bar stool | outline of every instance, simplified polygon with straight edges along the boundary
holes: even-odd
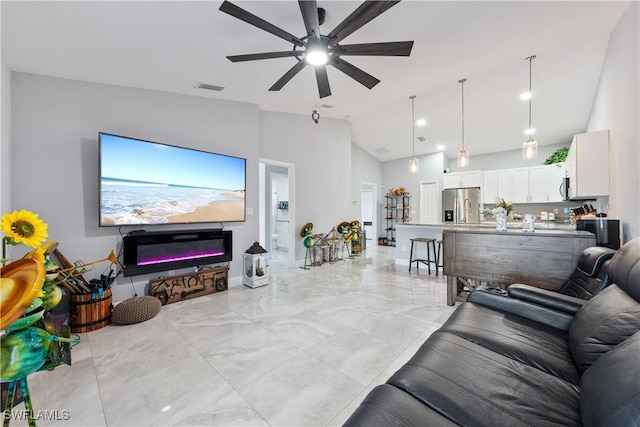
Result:
[[[417,272],[419,273],[419,263],[421,262],[427,265],[428,269],[428,273],[431,274],[431,262],[436,266],[436,276],[438,275],[437,264],[438,260],[435,243],[437,239],[431,238],[411,238],[411,243],[410,258],[409,271],[411,271],[412,265],[414,263],[416,263]],[[423,259],[413,258],[414,252],[414,243],[426,243],[426,248],[427,260]],[[431,259],[431,253],[429,245],[430,244],[433,251],[434,256],[434,260]]]
[[[441,268],[443,268],[443,258],[442,260],[443,255],[442,250],[443,252],[443,240],[437,240],[436,245],[437,243],[436,263],[436,269]]]

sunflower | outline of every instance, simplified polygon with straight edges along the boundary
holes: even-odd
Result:
[[[19,244],[23,244],[37,249],[48,237],[47,224],[38,218],[38,215],[26,210],[21,210],[8,213],[3,215],[1,227],[6,236],[7,243],[14,245]]]

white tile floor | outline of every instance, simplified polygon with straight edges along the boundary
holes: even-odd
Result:
[[[82,335],[82,342],[72,350],[73,364],[29,376],[34,410],[58,411],[58,416],[68,413],[69,420],[49,421],[41,418],[37,425],[92,426],[241,426],[310,426],[341,425],[374,386],[385,382],[449,316],[454,309],[445,305],[446,288],[444,277],[428,276],[424,268],[418,275],[394,264],[394,248],[373,246],[358,257],[305,270],[298,267],[289,268],[275,258],[271,264],[271,284],[257,289],[234,285],[227,291],[165,306],[159,315],[149,321],[129,326],[111,326]],[[23,421],[13,420],[11,425],[26,425]]]

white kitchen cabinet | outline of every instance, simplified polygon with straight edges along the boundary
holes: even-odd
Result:
[[[481,187],[482,183],[483,175],[481,170],[475,170],[471,171],[444,173],[443,182],[444,189],[458,188]]]
[[[565,164],[569,178],[569,198],[586,198],[609,195],[609,130],[598,131],[575,135],[571,144]]]
[[[495,203],[497,199],[498,189],[498,170],[489,170],[487,171],[483,171],[482,194],[482,204],[491,204]]]
[[[562,164],[556,164],[552,165],[547,165],[532,167],[530,168],[529,187],[529,201],[534,203],[559,202],[563,200],[561,189],[563,183],[564,173],[564,168]]]
[[[511,202],[516,203],[525,203],[529,202],[529,167],[524,167],[522,168],[515,168],[511,169],[511,173],[512,193]]]
[[[506,201],[511,201],[512,195],[511,169],[502,169],[500,170],[489,170],[483,172],[483,177],[482,188],[483,196],[482,200],[483,204],[495,204],[499,199],[503,199]]]
[[[505,200],[506,201],[511,201],[513,197],[512,194],[512,170],[510,169],[497,170],[497,197]]]

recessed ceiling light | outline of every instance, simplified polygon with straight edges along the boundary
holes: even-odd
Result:
[[[527,135],[531,135],[535,133],[535,129],[531,128],[530,128],[526,130],[525,129],[525,134]]]
[[[526,100],[530,99],[532,95],[531,92],[525,92],[521,94],[520,97],[521,100]]]
[[[439,150],[443,150],[445,149],[445,145],[441,144],[439,144],[435,147]]]
[[[426,125],[427,122],[426,119],[421,118],[416,121],[416,125],[421,127]]]

